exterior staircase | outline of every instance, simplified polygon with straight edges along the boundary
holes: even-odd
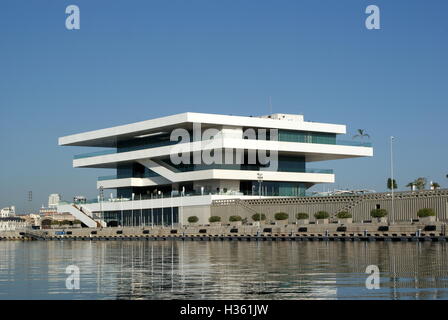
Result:
[[[81,206],[74,204],[70,205],[66,207],[69,213],[73,215],[76,219],[80,221],[85,225],[90,228],[95,228],[100,226],[99,222],[95,221],[94,217],[92,213],[87,213],[86,209]]]
[[[27,229],[19,234],[22,235],[22,236],[30,238],[34,240],[45,240],[48,238],[45,231],[40,231]]]

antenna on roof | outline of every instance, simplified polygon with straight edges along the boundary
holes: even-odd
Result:
[[[272,105],[271,96],[269,96],[268,99],[269,110],[269,114],[272,114]]]

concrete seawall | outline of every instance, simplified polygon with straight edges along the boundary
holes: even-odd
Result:
[[[139,239],[154,240],[165,240],[169,239],[186,240],[269,240],[342,240],[352,241],[350,240],[405,241],[416,240],[447,241],[446,224],[441,222],[435,222],[430,225],[406,223],[390,225],[378,223],[326,224],[313,224],[299,225],[295,224],[275,225],[264,225],[260,227],[251,225],[219,226],[214,225],[192,226],[175,228],[163,227],[138,227],[90,228],[32,230],[5,231],[0,233],[0,240],[127,240]]]

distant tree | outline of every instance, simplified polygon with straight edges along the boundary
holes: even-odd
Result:
[[[411,191],[414,185],[414,182],[410,182],[405,186],[411,188]]]
[[[432,182],[432,186],[434,190],[435,188],[435,190],[440,188],[440,187],[439,183],[435,182]]]
[[[425,189],[427,182],[426,178],[422,177],[418,177],[420,178],[417,178],[414,182],[415,185],[418,190],[422,190]]]
[[[422,190],[425,189],[427,182],[426,178],[422,177],[420,177],[407,184],[406,187],[408,187],[412,188],[414,185],[418,190]]]
[[[357,135],[356,133],[353,137],[353,139],[358,138],[364,139],[362,138],[365,138],[363,137],[370,138],[370,135],[366,133],[365,129],[357,129]]]
[[[387,183],[387,187],[389,190],[396,189],[397,189],[397,183],[395,179],[388,178]]]

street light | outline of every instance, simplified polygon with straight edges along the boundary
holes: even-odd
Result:
[[[100,218],[101,220],[105,220],[104,219],[103,215],[104,216],[102,207],[102,203],[104,198],[104,191],[103,186],[100,186],[99,189],[99,196],[100,212],[100,216],[101,214]]]
[[[163,218],[164,211],[163,202],[163,194],[159,189],[158,193],[161,197],[161,223],[163,228],[164,224],[164,218],[163,220],[164,216]]]
[[[171,204],[171,227],[173,230],[174,226],[173,221],[174,221],[173,206],[173,191],[171,191],[171,200],[170,198],[171,202],[170,200]]]
[[[154,220],[153,209],[154,205],[153,200],[153,193],[151,193],[151,227],[153,230],[154,226]]]
[[[261,234],[261,211],[262,203],[261,205],[262,193],[262,187],[263,177],[263,173],[257,173],[257,176],[259,184],[259,190],[260,202],[259,219],[259,237]]]
[[[142,206],[143,208],[142,201],[142,195],[140,192],[140,225],[144,227],[145,225],[144,221],[142,224],[143,219],[143,215],[142,213],[143,209]]]
[[[178,210],[178,220],[180,224],[181,227],[183,227],[183,197],[185,194],[185,186],[182,186],[182,188],[180,200],[180,206]]]
[[[124,226],[123,215],[123,205],[122,194],[120,197],[121,216],[121,224],[122,228]]]
[[[135,226],[134,221],[134,203],[135,193],[132,193],[131,209],[131,220],[133,228]]]
[[[392,135],[390,138],[390,157],[391,175],[391,186],[392,194],[391,192],[392,198],[392,208],[391,217],[392,223],[393,225],[395,221],[394,206],[394,187],[395,185],[394,180],[393,161],[393,146],[394,138]]]

